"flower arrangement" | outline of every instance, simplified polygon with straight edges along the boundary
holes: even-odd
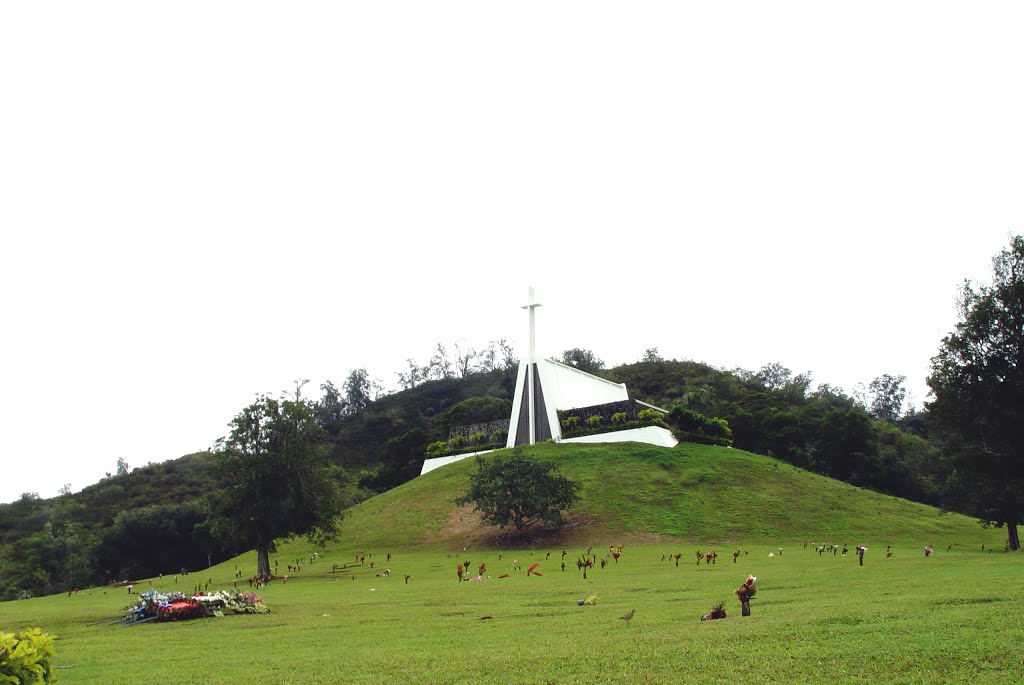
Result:
[[[741,604],[741,614],[744,616],[750,616],[750,607],[749,602],[757,594],[756,577],[748,575],[748,579],[738,588],[734,592]]]
[[[724,601],[721,601],[714,605],[708,613],[701,617],[701,621],[710,620],[723,619],[727,617],[724,607]]]
[[[740,597],[753,598],[757,591],[756,582],[756,576],[748,576],[748,579],[733,593]]]
[[[254,592],[223,591],[210,594],[200,594],[189,597],[180,592],[167,594],[160,593],[154,590],[140,595],[137,603],[127,608],[122,621],[127,624],[151,621],[172,621],[187,620],[211,616],[224,616],[226,612],[238,614],[264,614],[270,611],[262,598]]]

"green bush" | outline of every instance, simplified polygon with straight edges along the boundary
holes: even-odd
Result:
[[[682,440],[701,443],[728,446],[732,445],[732,432],[725,420],[720,418],[709,417],[691,410],[675,406],[669,415],[670,421]]]
[[[637,419],[642,423],[647,423],[667,428],[668,426],[664,420],[662,413],[652,409],[645,409],[637,412]]]
[[[566,417],[561,423],[563,428],[570,430],[574,428],[578,425],[580,421],[580,417],[574,415]]]
[[[507,440],[508,435],[508,431],[504,429],[499,429],[494,432],[491,437],[492,442],[499,444],[504,444]]]
[[[472,434],[469,438],[469,442],[472,444],[484,444],[487,440],[487,435],[483,432],[479,432]]]
[[[442,456],[448,452],[448,443],[444,441],[437,441],[428,445],[426,449],[426,456],[429,458],[433,458]]]
[[[465,438],[461,436],[456,436],[448,440],[447,444],[448,450],[456,450],[460,449],[465,446],[466,442]]]
[[[603,417],[599,415],[593,415],[587,418],[587,424],[592,427],[597,427],[603,422]]]
[[[611,419],[612,423],[621,424],[627,421],[627,412],[619,412],[611,415]]]
[[[53,636],[42,632],[40,628],[26,629],[18,634],[0,632],[0,680],[15,685],[34,683],[51,683],[56,675],[51,661],[55,654]]]

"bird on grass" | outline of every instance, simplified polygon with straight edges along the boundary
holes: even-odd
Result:
[[[634,615],[636,609],[632,609],[624,615],[620,617],[620,619],[626,621],[627,623],[631,621]]]

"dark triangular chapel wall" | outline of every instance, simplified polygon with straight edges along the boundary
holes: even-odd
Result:
[[[534,413],[536,422],[535,437],[536,442],[541,442],[552,438],[540,377],[538,371],[537,365],[533,363],[535,409]]]
[[[527,381],[528,377],[528,373],[524,368],[524,374],[522,394],[520,401],[520,408],[514,445],[529,444],[529,403],[528,401],[529,385]]]
[[[544,396],[537,364],[535,363],[531,365],[534,382],[534,392],[533,396],[535,425],[534,435],[536,443],[553,438],[549,424]],[[523,381],[523,387],[514,445],[529,444],[530,439],[529,418],[529,387],[528,376]]]

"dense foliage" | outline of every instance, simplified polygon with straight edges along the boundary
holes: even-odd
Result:
[[[211,454],[200,453],[164,463],[148,465],[120,475],[110,476],[78,493],[43,499],[29,492],[13,503],[0,506],[0,600],[55,592],[132,577],[152,575],[173,570],[204,567],[235,554],[233,549],[212,542],[204,525],[206,519],[205,508],[197,501],[211,486]]]
[[[725,419],[708,417],[698,412],[677,406],[669,414],[668,418],[678,437],[685,441],[724,446],[732,446],[732,433]]]
[[[0,681],[15,685],[52,682],[55,676],[55,671],[52,662],[55,653],[53,636],[45,633],[38,628],[24,630],[17,634],[0,632]]]
[[[1018,236],[993,261],[992,285],[975,286],[968,282],[962,286],[959,303],[959,321],[954,332],[944,338],[938,354],[933,358],[929,383],[935,398],[928,407],[930,417],[944,441],[955,470],[947,491],[957,502],[984,519],[1008,526],[1009,547],[1019,549],[1017,525],[1024,523],[1024,237]]]

